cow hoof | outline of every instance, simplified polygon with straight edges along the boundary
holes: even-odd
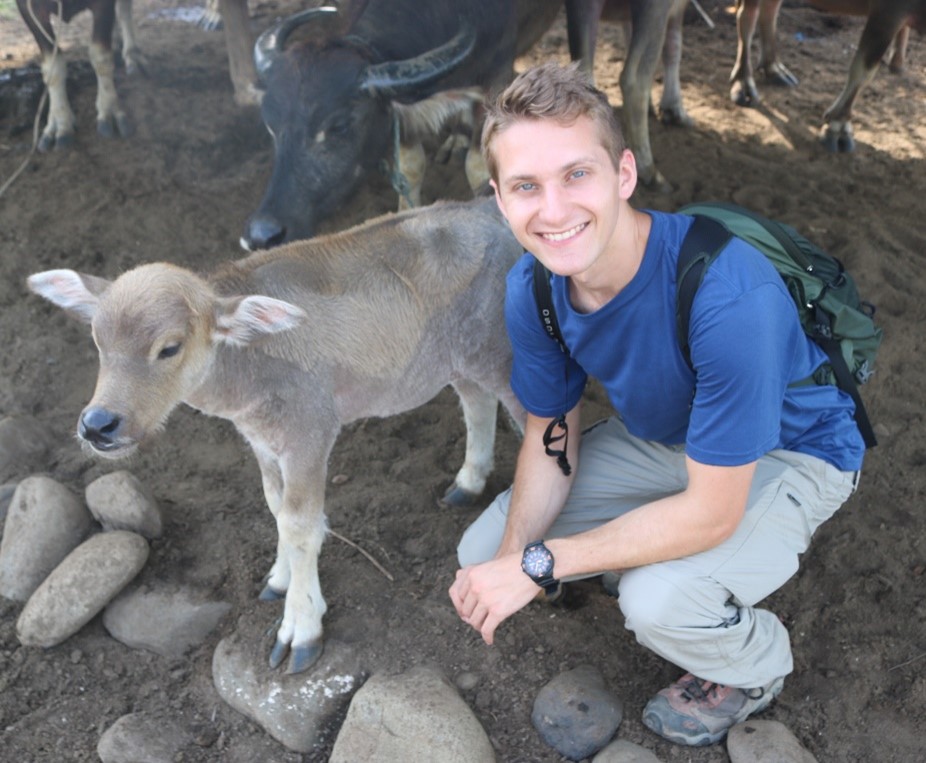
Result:
[[[259,595],[259,600],[272,602],[273,601],[278,601],[284,599],[286,595],[286,591],[280,592],[274,589],[270,585],[266,585]]]
[[[768,68],[766,74],[769,83],[775,86],[792,87],[796,87],[799,83],[799,79],[786,67],[782,64],[778,63]]]
[[[269,664],[272,669],[276,669],[283,661],[289,650],[289,644],[277,640],[271,652],[269,659]]]
[[[757,106],[760,100],[758,90],[753,86],[747,86],[740,82],[736,82],[731,86],[730,95],[731,101],[736,105],[741,107],[752,108]]]
[[[843,132],[827,131],[825,130],[821,136],[821,142],[829,153],[852,153],[855,149],[855,142],[853,136]]]
[[[480,495],[471,491],[463,489],[454,482],[447,490],[438,503],[444,507],[464,507],[473,505]]]
[[[661,123],[667,126],[674,126],[688,128],[694,126],[694,120],[683,110],[679,108],[666,108],[660,110],[660,119]]]
[[[290,657],[286,672],[288,674],[296,674],[306,671],[318,661],[323,651],[323,642],[311,643],[301,646],[295,646],[290,649],[290,644],[277,640],[270,654],[269,664],[272,669],[279,668],[288,653]]]
[[[323,641],[311,645],[292,647],[289,663],[286,672],[288,674],[296,674],[306,671],[316,663],[320,657],[323,651]]]
[[[99,135],[105,138],[112,138],[114,134],[113,126],[108,119],[97,121],[97,131]]]

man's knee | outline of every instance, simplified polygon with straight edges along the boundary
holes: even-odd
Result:
[[[643,634],[677,628],[704,627],[715,627],[724,621],[728,593],[710,579],[667,575],[657,565],[632,569],[622,575],[619,585],[619,604],[625,619],[627,627],[635,632],[639,639]]]
[[[493,558],[499,543],[498,538],[487,538],[485,533],[479,531],[478,520],[466,530],[457,547],[457,554],[460,567],[482,563]]]

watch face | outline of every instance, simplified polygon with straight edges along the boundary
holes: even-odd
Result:
[[[522,566],[525,572],[533,578],[541,578],[551,576],[553,567],[553,556],[545,546],[538,546],[529,549],[525,552],[522,561]]]

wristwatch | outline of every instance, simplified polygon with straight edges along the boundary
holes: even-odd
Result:
[[[559,587],[559,580],[553,577],[554,557],[542,540],[527,544],[523,552],[521,565],[522,569],[535,583],[543,588],[547,596],[553,595]]]

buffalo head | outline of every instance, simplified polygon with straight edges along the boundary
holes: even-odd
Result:
[[[320,6],[291,16],[261,34],[255,45],[254,58],[264,91],[261,109],[263,120],[274,140],[274,163],[271,178],[260,205],[248,221],[240,243],[248,250],[272,247],[290,240],[312,237],[319,221],[332,214],[350,194],[363,176],[386,159],[393,144],[392,100],[414,100],[432,92],[427,88],[446,76],[471,55],[477,38],[471,24],[461,20],[454,34],[429,50],[402,60],[382,61],[375,43],[352,34],[330,36],[321,43],[302,41],[286,44],[294,29],[305,24],[323,24],[337,21],[337,8]]]

